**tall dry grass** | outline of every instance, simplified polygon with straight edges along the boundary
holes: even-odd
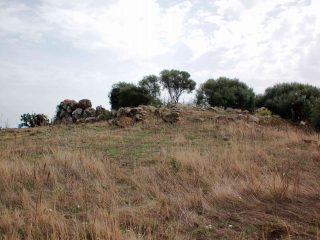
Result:
[[[26,130],[5,131],[0,133],[0,235],[2,239],[208,239],[320,239],[320,165],[319,136],[290,127],[279,129],[273,126],[264,126],[249,125],[245,122],[228,122],[223,124],[209,120],[200,123],[188,122],[178,125],[160,125],[154,122],[128,129],[112,129],[102,124],[82,126],[61,127]]]

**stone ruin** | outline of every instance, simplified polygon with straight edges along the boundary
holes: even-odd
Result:
[[[54,122],[54,124],[62,124],[83,123],[87,123],[108,120],[111,118],[111,112],[100,106],[93,108],[91,101],[87,99],[83,99],[78,102],[74,100],[65,99],[57,106],[57,110]]]
[[[158,108],[153,106],[147,106],[143,105],[136,107],[124,107],[117,110],[113,110],[112,113],[101,106],[94,108],[93,109],[91,101],[87,99],[83,99],[78,102],[74,100],[66,99],[57,106],[57,110],[54,122],[54,124],[61,124],[84,123],[91,123],[101,121],[109,121],[110,124],[116,125],[120,127],[126,127],[132,125],[137,122],[142,122],[154,117],[162,119],[164,122],[173,123],[180,121],[180,108],[174,105],[166,107],[162,107]]]
[[[123,128],[132,126],[136,123],[141,122],[146,122],[152,119],[157,119],[167,123],[175,123],[179,122],[183,119],[187,119],[193,121],[202,122],[208,119],[218,121],[244,121],[248,123],[252,123],[259,124],[259,122],[264,123],[279,121],[279,117],[275,116],[259,116],[259,114],[252,113],[246,110],[227,108],[213,107],[203,108],[174,104],[166,106],[156,107],[149,105],[141,105],[137,107],[123,107],[116,110],[109,111],[101,106],[94,108],[93,109],[91,101],[87,99],[83,99],[78,102],[74,100],[70,100],[66,99],[58,105],[54,124],[92,123],[103,121],[107,121],[109,125],[113,125]]]
[[[161,107],[159,108],[149,105],[142,105],[137,107],[124,107],[120,108],[116,111],[113,111],[113,115],[114,119],[112,120],[117,126],[122,127],[126,127],[132,125],[136,122],[141,122],[148,121],[146,120],[154,117],[159,118],[165,122],[174,123],[180,121],[180,117],[181,113],[179,108],[176,106]]]

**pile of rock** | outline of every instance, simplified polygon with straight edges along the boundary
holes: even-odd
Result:
[[[162,107],[157,109],[156,111],[156,115],[161,118],[164,122],[173,123],[177,122],[181,120],[181,110],[175,105],[171,105],[173,106],[166,107]]]
[[[157,108],[153,106],[149,106],[141,105],[142,106],[134,107],[125,107],[118,109],[119,110],[113,113],[114,117],[118,118],[125,117],[129,117],[133,119],[133,120],[137,122],[140,121],[144,121],[148,118],[154,115],[155,112]]]
[[[113,111],[113,114],[114,120],[111,122],[120,127],[126,127],[131,126],[136,122],[141,122],[145,121],[149,118],[153,117],[157,108],[152,106],[148,106],[143,105],[136,107],[123,107],[117,110],[118,111]]]
[[[178,106],[174,105],[166,107],[157,108],[153,106],[147,106],[143,105],[136,107],[124,107],[117,110],[111,112],[105,109],[101,106],[96,107],[96,109],[92,108],[92,104],[90,100],[86,99],[83,99],[78,102],[74,100],[66,99],[57,106],[57,110],[55,119],[54,123],[57,124],[87,123],[90,123],[105,120],[109,120],[110,123],[118,125],[120,127],[126,127],[132,125],[137,122],[142,122],[152,118],[161,118],[164,122],[173,123],[177,122],[181,120],[181,111]]]
[[[157,108],[153,106],[149,106],[141,105],[142,106],[134,107],[126,107],[118,109],[118,110],[113,112],[114,120],[111,121],[120,127],[127,127],[132,125],[136,122],[143,122],[148,120],[149,119],[157,117],[162,119],[164,122],[173,123],[180,121],[181,117],[180,119],[181,114],[180,110],[177,106],[163,107]]]
[[[96,109],[92,108],[92,104],[90,100],[86,99],[83,99],[78,102],[74,100],[70,100],[66,99],[57,106],[57,110],[55,119],[54,124],[67,124],[83,122],[93,122],[110,119],[111,113],[105,109],[101,106],[96,107]]]

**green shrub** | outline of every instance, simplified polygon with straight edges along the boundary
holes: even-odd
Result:
[[[259,107],[265,107],[269,109],[274,113],[279,115],[284,118],[288,119],[292,119],[294,121],[309,120],[312,108],[314,103],[320,96],[320,89],[306,84],[294,83],[285,83],[281,84],[278,84],[270,88],[266,89],[265,93],[259,101]]]
[[[20,129],[22,127],[33,127],[44,126],[49,124],[49,121],[47,116],[43,114],[31,114],[27,113],[21,115],[21,122],[19,125]]]
[[[219,106],[225,107],[246,109],[252,111],[254,107],[254,101],[255,95],[252,89],[249,88],[245,83],[241,82],[237,79],[230,79],[225,77],[221,77],[216,80],[212,79],[207,80],[206,82],[201,85],[200,89],[198,89],[196,96],[196,101],[198,105],[202,105]]]
[[[311,119],[311,124],[314,129],[318,131],[320,131],[320,99],[318,99],[315,103],[313,109],[312,108]]]
[[[266,116],[271,116],[272,114],[272,112],[268,109],[264,107],[262,107],[256,110],[256,114],[259,116],[263,116],[261,117]]]
[[[113,85],[111,92],[109,94],[111,108],[116,110],[120,108],[121,107],[135,107],[141,105],[148,105],[151,103],[152,97],[149,93],[145,88],[139,87],[133,84],[121,82],[120,83]]]

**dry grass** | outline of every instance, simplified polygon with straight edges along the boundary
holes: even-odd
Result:
[[[211,118],[211,114],[198,112],[205,121],[195,122],[191,118],[177,125],[166,125],[153,121],[127,129],[113,129],[104,124],[82,125],[77,126],[0,131],[0,231],[1,239],[154,239],[320,239],[320,160],[319,135],[306,133],[289,126],[282,126],[280,130],[273,126],[254,126],[241,121],[220,122]]]

